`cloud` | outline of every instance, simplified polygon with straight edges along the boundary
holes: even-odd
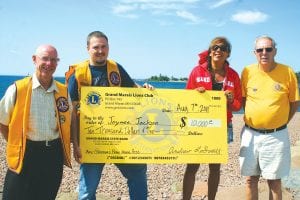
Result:
[[[17,50],[11,49],[9,52],[12,54],[20,55],[20,54]]]
[[[222,27],[226,25],[226,21],[224,20],[219,20],[212,23],[212,25],[214,25],[216,27]]]
[[[137,6],[133,5],[118,5],[113,8],[113,12],[116,14],[121,14],[126,13],[131,11],[136,10]]]
[[[159,3],[157,4],[164,3],[195,3],[201,1],[199,0],[121,0],[122,3]]]
[[[213,9],[217,8],[230,3],[234,1],[235,0],[221,0],[211,5],[210,8]]]
[[[178,11],[176,12],[177,16],[178,16],[184,19],[188,20],[193,23],[195,24],[199,24],[202,20],[200,18],[193,14],[187,11]]]
[[[142,10],[157,11],[157,10],[164,11],[168,11],[181,9],[183,7],[179,4],[175,4],[173,3],[167,4],[169,3],[148,3],[146,4],[141,4],[140,7]]]
[[[268,15],[259,11],[240,11],[233,15],[232,14],[231,20],[234,21],[244,24],[252,24],[265,22],[269,17]]]
[[[113,13],[119,16],[125,17],[128,18],[137,18],[138,16],[134,14],[131,14],[131,12],[137,9],[137,6],[135,5],[118,5],[114,7],[113,8]]]
[[[159,16],[160,15],[176,16],[187,20],[193,23],[199,23],[201,20],[190,12],[187,10],[193,9],[198,6],[196,5],[200,0],[120,0],[118,5],[113,7],[113,13],[119,16],[126,17],[131,16],[131,18],[137,18],[138,14],[142,15],[146,13],[145,11],[149,12],[150,14]]]

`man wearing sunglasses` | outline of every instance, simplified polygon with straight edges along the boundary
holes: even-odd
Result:
[[[246,177],[246,199],[253,200],[258,199],[258,183],[260,175],[268,181],[270,199],[277,200],[282,200],[281,178],[289,174],[291,158],[290,149],[290,144],[287,125],[297,110],[298,107],[299,95],[297,80],[296,76],[291,67],[275,62],[275,57],[277,52],[275,40],[267,36],[262,36],[256,39],[254,53],[256,56],[258,63],[247,66],[242,73],[242,93],[245,113],[244,117],[245,125],[241,135],[240,162],[241,174]]]

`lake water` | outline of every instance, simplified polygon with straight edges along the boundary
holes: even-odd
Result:
[[[2,98],[8,86],[14,83],[14,81],[15,81],[24,77],[25,76],[10,76],[0,75],[0,98]],[[151,82],[146,82],[152,85],[156,88],[165,88],[180,89],[184,89],[186,84],[185,82],[153,82],[149,81]],[[63,83],[64,83],[65,80],[64,77],[56,77],[55,79]],[[141,80],[136,80],[137,83],[141,85],[145,82]]]

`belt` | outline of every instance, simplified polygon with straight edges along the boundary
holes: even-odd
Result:
[[[246,124],[245,123],[245,127],[246,127],[255,131],[263,134],[267,134],[282,130],[286,128],[287,126],[286,124],[277,128],[273,129],[257,129],[250,126]]]
[[[36,141],[28,140],[27,138],[26,143],[26,144],[33,147],[45,147],[58,146],[56,145],[60,144],[60,138],[58,138],[56,139],[52,140],[48,141],[50,140],[40,141]]]

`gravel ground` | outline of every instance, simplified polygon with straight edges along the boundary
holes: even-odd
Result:
[[[181,199],[181,191],[183,175],[186,166],[182,164],[149,164],[147,172],[148,180],[149,200],[172,199]],[[229,160],[227,164],[223,164],[221,168],[221,174],[220,187],[231,187],[243,185],[245,180],[240,176],[238,156],[239,152],[239,138],[240,132],[243,126],[242,114],[235,114],[233,118],[234,130],[234,142],[229,145]],[[107,164],[104,169],[100,185],[98,188],[98,193],[100,193],[107,197],[111,197],[111,199],[120,199],[124,200],[128,199],[128,192],[126,182],[117,168],[113,165]],[[75,193],[78,183],[79,169],[79,165],[73,161],[73,169],[65,168],[63,179],[60,190],[60,194],[67,193]],[[300,113],[297,113],[289,125],[290,138],[293,146],[297,140],[300,140]],[[5,144],[4,140],[0,140],[0,188],[2,188],[6,170],[5,151]],[[200,166],[197,174],[196,181],[207,182],[208,167],[206,164]],[[75,199],[70,197],[69,199]]]

